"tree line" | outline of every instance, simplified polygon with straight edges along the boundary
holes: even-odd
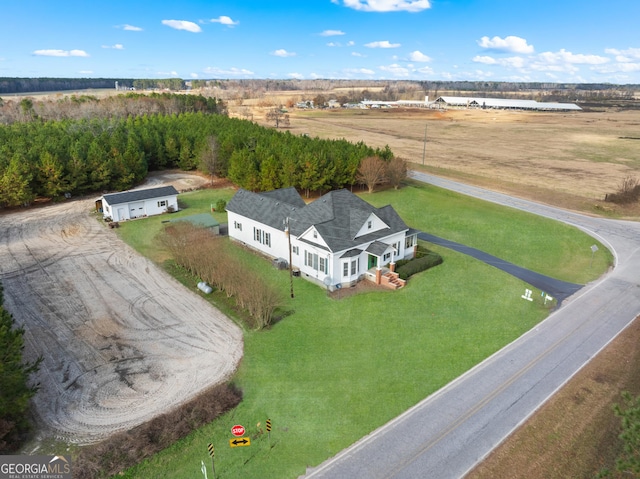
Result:
[[[24,439],[24,435],[30,427],[27,414],[29,405],[29,399],[37,392],[38,386],[29,384],[29,377],[37,371],[42,360],[41,358],[31,362],[23,362],[24,337],[24,329],[16,327],[12,315],[3,308],[3,289],[0,283],[0,454],[16,451]]]
[[[33,107],[32,120],[0,126],[0,208],[30,204],[37,198],[59,198],[63,196],[128,189],[144,180],[149,171],[173,168],[188,170],[198,169],[227,178],[245,189],[260,191],[291,186],[307,192],[347,187],[357,183],[357,171],[362,157],[375,156],[388,160],[394,156],[389,148],[372,148],[361,142],[354,144],[344,140],[326,140],[276,131],[245,120],[230,118],[223,114],[212,114],[201,111],[166,114],[160,113],[74,120],[66,119],[45,121],[37,115],[38,109]]]

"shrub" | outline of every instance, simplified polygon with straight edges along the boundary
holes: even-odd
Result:
[[[242,399],[242,392],[232,384],[222,384],[214,387],[193,399],[183,406],[173,411],[155,418],[149,422],[124,432],[119,433],[100,443],[82,448],[74,461],[74,479],[90,479],[113,476],[167,447],[189,434],[193,430],[200,427],[238,405]]]
[[[224,212],[226,208],[226,201],[223,199],[219,199],[216,203],[215,208],[217,212]]]
[[[418,254],[415,258],[406,262],[399,266],[398,266],[403,260],[396,263],[396,271],[401,279],[406,280],[411,276],[417,273],[424,271],[440,264],[443,262],[443,258],[438,254],[427,250],[427,253]]]
[[[620,204],[627,204],[635,202],[640,199],[640,180],[631,176],[627,176],[621,183],[617,192],[611,194],[607,194],[604,201]]]

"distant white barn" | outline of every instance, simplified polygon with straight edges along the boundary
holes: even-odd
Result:
[[[534,100],[512,99],[475,97],[441,96],[435,100],[435,103],[443,107],[474,108],[510,109],[527,110],[551,110],[574,111],[582,110],[579,106],[571,103],[545,102],[538,102]]]
[[[177,200],[178,192],[173,186],[165,186],[156,188],[144,189],[130,191],[110,194],[105,194],[102,198],[102,209],[104,218],[110,218],[114,221],[120,221],[165,213],[169,211],[178,211],[178,204]]]

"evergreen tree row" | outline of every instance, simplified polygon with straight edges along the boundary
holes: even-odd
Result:
[[[69,193],[73,195],[129,189],[143,180],[149,171],[176,167],[183,170],[210,169],[203,166],[202,158],[206,155],[215,157],[215,174],[228,178],[239,186],[256,191],[291,186],[308,191],[346,187],[356,183],[356,174],[361,159],[368,156],[378,156],[389,160],[393,155],[389,148],[373,149],[362,143],[353,144],[345,140],[327,140],[293,135],[262,127],[248,121],[199,112],[174,115],[148,115],[85,120],[33,121],[0,126],[0,207],[28,204],[38,197],[57,198]]]
[[[21,443],[24,434],[29,428],[27,413],[29,405],[29,399],[36,393],[38,386],[29,384],[30,376],[37,371],[42,360],[41,358],[29,363],[23,361],[24,338],[23,340],[24,329],[15,326],[13,316],[3,308],[4,299],[2,286],[0,283],[0,454],[16,451]]]

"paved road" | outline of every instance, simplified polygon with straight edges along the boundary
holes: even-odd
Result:
[[[588,285],[566,301],[564,305],[538,326],[422,402],[308,473],[307,478],[400,478],[404,479],[419,478],[441,479],[462,477],[489,453],[630,323],[640,312],[640,223],[593,218],[412,171],[412,177],[424,182],[575,225],[609,246],[616,258],[616,268],[598,281]]]

